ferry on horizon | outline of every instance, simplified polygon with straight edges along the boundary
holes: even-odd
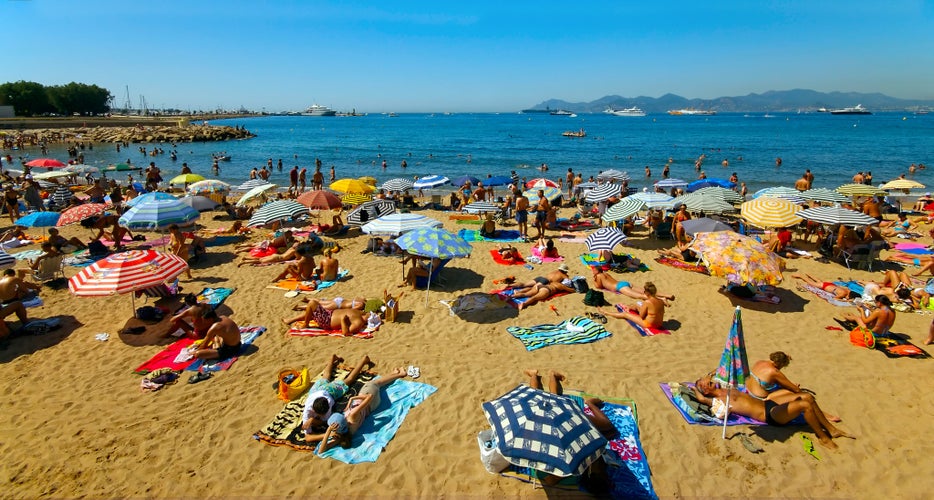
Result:
[[[304,116],[336,116],[337,112],[323,105],[314,104],[301,113]]]
[[[615,116],[636,117],[642,117],[647,116],[645,112],[639,108],[635,106],[632,107],[618,110],[614,110],[611,106],[604,110],[604,113],[611,114]]]
[[[873,114],[860,105],[862,104],[858,104],[854,107],[849,107],[837,109],[833,109],[828,112],[833,115],[868,115]]]
[[[717,112],[713,110],[700,110],[693,108],[683,108],[685,109],[673,110],[669,110],[667,114],[674,116],[690,115],[705,116],[712,116],[717,114]]]

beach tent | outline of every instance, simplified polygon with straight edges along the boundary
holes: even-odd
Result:
[[[732,325],[718,366],[713,376],[714,380],[728,387],[726,403],[726,413],[723,419],[724,423],[723,427],[722,438],[725,439],[727,420],[729,416],[730,398],[733,389],[746,393],[745,384],[746,380],[750,375],[750,371],[744,339],[741,317],[741,309],[738,305],[735,309]]]

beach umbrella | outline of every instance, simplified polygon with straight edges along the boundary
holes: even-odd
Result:
[[[560,188],[556,182],[546,178],[537,178],[528,181],[524,186],[528,189],[540,189],[549,187],[554,188]]]
[[[345,178],[336,181],[330,185],[330,190],[351,194],[367,194],[372,193],[375,189],[375,187],[356,179]]]
[[[416,189],[432,189],[449,183],[451,181],[447,177],[440,175],[430,175],[417,179],[414,183],[413,187]]]
[[[205,196],[195,196],[189,195],[180,199],[181,202],[200,212],[209,211],[216,209],[221,204]]]
[[[3,270],[14,267],[16,263],[16,259],[11,255],[0,249],[0,270]]]
[[[493,186],[491,187],[507,185],[513,182],[510,177],[502,176],[494,176],[483,179],[483,183],[488,186]]]
[[[302,215],[306,215],[310,212],[307,207],[293,200],[277,200],[261,207],[254,212],[247,224],[248,227],[252,227],[263,226],[274,222],[293,219]]]
[[[596,230],[585,238],[585,242],[590,252],[608,250],[612,251],[618,244],[623,243],[628,237],[620,230],[615,228],[605,227]]]
[[[362,182],[371,186],[375,186],[377,181],[374,177],[370,176],[362,176],[357,179],[358,180]]]
[[[313,191],[307,191],[298,196],[295,201],[311,209],[322,210],[338,209],[342,207],[342,200],[330,192],[322,190],[315,190]]]
[[[783,265],[782,259],[768,251],[761,243],[750,237],[731,232],[722,231],[710,233],[696,233],[690,247],[701,255],[710,275],[725,278],[731,283],[744,284],[750,283],[756,286],[779,284],[782,280],[781,272]]]
[[[152,199],[138,204],[126,211],[117,221],[120,226],[133,230],[147,230],[152,231],[163,230],[172,224],[185,225],[192,223],[200,217],[199,212],[191,207],[183,203],[178,199],[173,197],[172,199]]]
[[[252,188],[243,195],[239,199],[236,203],[236,206],[244,206],[248,202],[254,199],[265,199],[267,192],[276,188],[275,184],[266,183]]]
[[[672,201],[674,198],[664,193],[645,191],[630,194],[629,198],[633,198],[642,201],[647,208],[672,208]]]
[[[367,202],[372,200],[372,196],[364,194],[350,193],[352,194],[346,194],[341,197],[342,203],[353,206],[359,205]]]
[[[738,305],[735,310],[732,324],[721,359],[712,379],[720,383],[721,387],[726,386],[746,393],[745,384],[746,380],[751,374],[744,339],[741,316],[741,309]],[[729,414],[731,389],[727,391],[726,412],[724,419],[722,438],[725,439],[727,421]]]
[[[190,195],[205,195],[218,193],[219,194],[227,194],[231,189],[231,185],[222,181],[214,179],[208,179],[195,182],[188,185],[186,192]]]
[[[798,224],[802,219],[796,214],[802,210],[801,206],[789,201],[781,199],[769,197],[761,197],[742,204],[740,212],[741,217],[751,224],[765,228],[779,228],[792,226]]]
[[[179,200],[175,196],[169,193],[161,192],[151,192],[139,195],[130,200],[125,203],[126,206],[131,208],[141,203],[157,200]]]
[[[759,190],[752,194],[751,198],[756,199],[762,196],[766,196],[777,197],[777,195],[790,194],[796,195],[800,195],[802,192],[790,187],[778,186],[776,187],[770,187]]]
[[[695,212],[716,213],[721,213],[735,211],[735,207],[723,200],[714,196],[703,196],[692,193],[674,198],[671,203],[676,207],[682,204],[687,206],[689,211]]]
[[[882,189],[877,188],[873,186],[862,184],[854,184],[850,183],[839,186],[836,190],[839,193],[849,197],[862,196],[873,196],[886,194],[886,192]]]
[[[443,260],[451,259],[457,257],[465,257],[470,255],[472,251],[471,245],[464,239],[439,227],[422,227],[407,232],[395,240],[396,244],[402,249],[412,255]],[[428,279],[426,290],[426,306],[427,308],[431,280]],[[432,270],[429,264],[428,272],[430,277]]]
[[[86,204],[78,205],[62,212],[56,225],[59,227],[79,222],[90,217],[102,214],[109,207],[102,203],[90,203]]]
[[[451,184],[455,186],[462,186],[468,182],[473,185],[477,185],[481,180],[477,178],[472,176],[461,176],[451,181]]]
[[[95,173],[99,173],[99,169],[94,166],[83,164],[77,164],[73,165],[69,165],[63,168],[63,170],[79,174]]]
[[[688,182],[681,179],[673,178],[669,178],[667,179],[663,179],[655,183],[656,187],[668,190],[672,188],[682,188],[687,186]]]
[[[638,212],[643,209],[645,205],[643,201],[637,198],[631,197],[624,198],[607,209],[601,218],[606,222],[612,222],[622,220],[634,215]]]
[[[189,173],[179,175],[173,178],[168,182],[171,184],[185,184],[185,185],[205,180],[205,177],[197,174]]]
[[[598,181],[625,182],[631,180],[631,177],[627,172],[614,169],[608,169],[598,174],[597,179]]]
[[[50,197],[52,201],[56,207],[64,207],[68,205],[74,196],[71,190],[67,186],[63,185],[59,185]]]
[[[67,164],[60,161],[52,158],[36,158],[38,159],[31,160],[25,163],[26,166],[33,167],[41,167],[48,168],[65,167]]]
[[[538,193],[539,189],[543,189],[545,198],[552,202],[562,196],[562,192],[557,188],[551,187],[546,188],[531,189],[524,192],[523,195],[529,200],[530,204],[537,204],[539,200]]]
[[[830,203],[841,203],[848,202],[849,198],[833,190],[825,188],[814,188],[800,193],[801,197],[807,200]]]
[[[189,267],[185,260],[173,254],[151,250],[132,250],[110,255],[84,268],[68,281],[69,291],[76,296],[106,296],[127,293],[131,294],[135,317],[135,293],[130,293],[159,285],[175,278]]]
[[[578,189],[583,190],[592,189],[598,186],[599,185],[595,182],[588,181],[586,182],[582,182],[575,187]]]
[[[687,192],[693,192],[706,187],[720,187],[730,189],[736,187],[736,184],[725,179],[713,178],[709,178],[705,179],[700,179],[692,182],[687,185]]]
[[[733,190],[715,186],[711,187],[702,188],[694,192],[695,195],[706,196],[712,196],[723,200],[730,204],[741,203],[745,200],[740,194]]]
[[[553,394],[521,384],[513,390],[494,400],[482,404],[482,409],[493,430],[497,447],[506,460],[520,467],[527,467],[553,475],[563,477],[580,475],[603,454],[607,441],[595,427],[581,408],[569,397]]]
[[[381,189],[392,192],[393,191],[401,192],[414,188],[414,181],[404,178],[395,178],[387,181],[382,184]]]
[[[808,200],[801,196],[800,192],[796,194],[786,193],[788,194],[777,194],[766,196],[772,198],[780,199],[788,201],[797,205],[802,205],[806,204]]]
[[[442,226],[442,222],[424,215],[408,213],[392,213],[371,221],[365,224],[361,227],[363,233],[375,235],[388,235],[397,236],[409,231],[423,227],[438,227]]]
[[[266,186],[270,184],[269,182],[261,179],[251,179],[233,188],[240,191],[249,191],[255,188],[262,186]]]
[[[888,182],[880,186],[880,189],[887,190],[895,190],[924,189],[925,185],[922,184],[913,180],[900,178],[895,180]]]
[[[605,183],[597,186],[589,191],[585,196],[585,200],[590,203],[595,203],[607,200],[613,197],[621,197],[621,185],[612,183]]]
[[[14,225],[26,227],[55,227],[60,217],[60,213],[54,212],[43,211],[41,212],[33,212],[21,217],[14,222]]]
[[[107,171],[123,171],[138,170],[142,170],[142,167],[137,167],[130,164],[124,163],[113,164],[109,165],[102,170]]]
[[[683,221],[680,223],[686,234],[693,236],[698,233],[708,232],[731,231],[735,231],[733,227],[723,222],[713,219],[705,217],[692,219]]]
[[[462,210],[471,214],[477,214],[490,212],[493,213],[497,213],[501,211],[500,207],[492,203],[488,202],[474,202],[467,205]]]
[[[386,215],[394,213],[396,209],[395,203],[390,200],[374,200],[364,202],[348,213],[346,222],[350,225],[361,226],[370,221],[375,220]]]
[[[41,180],[48,180],[60,178],[70,177],[76,175],[75,173],[68,171],[60,170],[58,171],[54,171],[38,173],[33,175],[33,179],[38,181]]]
[[[857,211],[835,206],[833,207],[817,207],[805,209],[797,213],[798,216],[804,219],[822,224],[831,225],[841,224],[849,226],[878,224],[879,220]]]

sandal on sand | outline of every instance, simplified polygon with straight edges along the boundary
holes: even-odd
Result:
[[[802,434],[801,437],[805,451],[818,460],[822,460],[821,459],[812,441],[806,434]]]
[[[211,378],[213,374],[210,372],[198,372],[190,377],[188,380],[188,384],[194,384]]]
[[[407,369],[407,375],[411,378],[416,379],[420,377],[420,371],[419,367],[413,365],[409,365]]]
[[[603,324],[607,324],[607,317],[602,314],[598,313],[594,313],[588,312],[586,316],[594,320],[599,321]]]
[[[760,453],[764,451],[759,445],[752,441],[748,435],[744,434],[739,434],[739,439],[741,443],[746,449],[752,453]]]

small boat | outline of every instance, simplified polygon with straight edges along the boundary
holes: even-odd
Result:
[[[219,153],[213,155],[213,159],[216,161],[231,161],[231,156],[225,153]]]
[[[716,111],[712,110],[701,110],[693,108],[685,108],[677,110],[669,110],[667,114],[674,116],[692,115],[703,116],[711,116],[716,115]]]
[[[837,115],[868,115],[873,114],[860,105],[862,104],[858,104],[854,107],[850,107],[835,109],[830,110],[830,114]]]
[[[638,117],[643,117],[647,114],[642,110],[634,105],[633,107],[617,110],[611,108],[607,108],[604,112],[615,116]]]
[[[586,131],[582,128],[577,131],[566,131],[562,133],[562,136],[566,137],[570,137],[581,138],[586,136]]]
[[[572,116],[573,114],[572,112],[565,110],[558,109],[558,110],[553,111],[549,114],[556,116]]]

